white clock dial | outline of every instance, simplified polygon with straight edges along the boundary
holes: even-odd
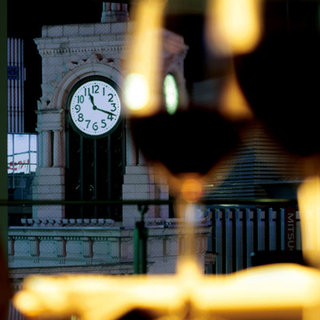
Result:
[[[75,87],[69,101],[69,111],[71,119],[75,127],[83,133],[93,137],[98,137],[106,134],[116,127],[120,119],[121,105],[119,95],[115,88],[107,80],[105,81],[101,79],[92,79],[82,83],[82,84]]]

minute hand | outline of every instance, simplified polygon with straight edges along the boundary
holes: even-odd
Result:
[[[113,116],[117,116],[115,114],[106,110],[102,109],[99,108],[94,105],[93,106],[93,110],[97,110]]]

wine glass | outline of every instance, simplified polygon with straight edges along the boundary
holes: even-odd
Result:
[[[72,292],[79,292],[80,287],[91,296],[89,312],[90,317],[84,319],[98,318],[99,313],[110,318],[137,305],[153,311],[156,306],[168,311],[173,306],[179,310],[184,309],[182,316],[173,318],[192,318],[192,302],[202,307],[201,311],[211,310],[214,317],[222,304],[232,317],[237,317],[236,311],[240,311],[239,316],[244,319],[247,311],[258,313],[257,317],[287,318],[300,312],[300,308],[305,308],[309,319],[319,319],[319,274],[315,272],[307,273],[306,269],[296,267],[291,270],[262,268],[246,272],[216,281],[215,276],[201,282],[199,266],[195,256],[194,225],[194,205],[201,199],[204,184],[210,175],[233,149],[240,139],[243,123],[250,113],[245,107],[234,113],[228,104],[233,102],[221,100],[214,109],[184,101],[176,113],[168,115],[159,88],[161,71],[159,51],[161,40],[158,28],[161,24],[166,2],[159,0],[142,0],[138,2],[136,15],[138,23],[136,27],[135,43],[130,54],[136,63],[127,65],[126,70],[128,74],[124,88],[129,108],[129,119],[134,140],[152,166],[156,167],[166,178],[176,198],[179,216],[184,218],[183,230],[186,234],[187,249],[179,259],[177,272],[184,277],[161,277],[106,278],[106,283],[97,277],[94,282],[101,291],[92,290],[93,284],[88,287],[88,282],[82,282],[78,279],[72,279],[76,285]],[[263,72],[267,73],[271,71],[264,67],[261,75],[255,68],[261,67],[256,63],[260,58],[254,52],[263,46],[263,38],[260,46],[255,38],[246,49],[226,40],[219,49],[224,55],[233,55],[240,51],[242,56],[235,56],[235,70],[246,97],[257,117],[261,110],[267,114],[260,117],[265,123],[276,123],[275,128],[279,127],[276,109],[268,109],[268,105],[263,103],[265,96],[255,97],[255,90],[261,82],[266,85]],[[67,301],[58,290],[50,290],[45,296],[40,289],[40,303],[46,295],[50,303],[59,309],[62,301]],[[214,0],[215,4],[221,2],[234,4],[237,14],[244,18],[244,27],[248,24],[247,15],[242,16],[236,4],[248,2],[254,7],[259,0]],[[320,184],[318,179],[309,185],[314,192],[308,200],[310,194],[307,189],[307,204],[313,203],[311,209],[320,206],[312,202],[313,199],[319,200]],[[231,77],[226,88],[236,89],[235,78]],[[176,305],[172,304],[175,292],[183,304]],[[61,278],[58,288],[63,290],[67,288],[65,279]],[[271,85],[271,96],[276,99],[275,91],[281,95],[281,91]],[[140,311],[136,309],[131,313],[132,317],[142,316]],[[210,314],[201,313],[198,318],[212,318]],[[51,297],[52,292],[59,298],[57,304]],[[288,136],[286,132],[280,131],[279,140],[283,137]],[[248,63],[250,67],[247,74],[244,66]],[[267,88],[263,88],[261,93],[268,94]],[[286,80],[285,71],[279,75]],[[315,152],[307,148],[307,155]],[[302,211],[309,211],[309,207],[305,206]],[[306,147],[302,142],[298,149]],[[76,300],[89,302],[87,298]],[[80,311],[85,312],[82,302]],[[296,147],[289,138],[291,147]],[[105,306],[104,302],[109,300],[110,304]],[[149,314],[141,313],[148,319]],[[293,313],[285,313],[286,308]],[[250,54],[245,50],[254,50]],[[258,304],[256,298],[262,298]],[[317,161],[313,167],[318,168]],[[269,68],[275,67],[270,63]],[[273,133],[278,133],[276,128]],[[40,287],[36,281],[36,287]]]
[[[139,148],[150,165],[157,173],[156,175],[166,179],[176,204],[176,215],[183,223],[179,225],[180,233],[185,235],[185,250],[179,258],[178,265],[186,268],[192,264],[196,266],[194,229],[195,225],[195,204],[201,200],[204,186],[227,157],[231,155],[241,139],[242,130],[250,112],[242,105],[238,106],[239,99],[235,102],[225,102],[224,95],[219,91],[219,99],[205,103],[196,102],[190,94],[187,99],[182,99],[176,111],[169,113],[166,104],[166,97],[161,90],[164,68],[161,63],[162,57],[162,34],[159,29],[164,25],[165,18],[178,24],[179,15],[165,16],[166,1],[148,1],[142,0],[136,4],[133,34],[129,40],[131,49],[126,59],[126,68],[127,74],[124,84],[124,99],[127,109],[131,132],[135,145]],[[228,79],[233,92],[239,92],[233,82],[235,79],[230,76],[231,67],[228,59],[224,59],[225,66],[223,71],[219,70],[219,78],[223,82]],[[192,14],[187,21],[185,15],[180,22],[195,26],[194,22],[200,16]],[[203,79],[203,75],[189,74],[191,81],[197,81]],[[205,68],[205,61],[197,60],[198,68]],[[200,57],[204,52],[198,48],[200,53],[193,56]],[[231,108],[236,105],[236,112]],[[215,68],[215,76],[218,74]]]

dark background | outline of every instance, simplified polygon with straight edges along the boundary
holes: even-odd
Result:
[[[41,26],[46,25],[52,25],[82,23],[100,23],[103,0],[57,0],[53,1],[35,0],[31,1],[19,0],[8,0],[8,37],[24,38],[26,75],[25,90],[25,132],[35,132],[37,101],[41,96],[41,59],[33,39],[41,36]],[[165,27],[183,36],[189,48],[185,61],[185,75],[187,88],[190,93],[194,83],[208,78],[221,77],[227,72],[230,61],[216,56],[207,49],[203,30],[204,14],[204,0],[169,0],[167,13],[165,21]],[[268,7],[265,11],[266,32],[272,33],[279,30],[291,31],[296,29],[311,30],[319,29],[319,0],[267,0]],[[112,0],[116,2],[129,3],[129,11],[134,6],[135,0]]]
[[[41,27],[44,25],[54,25],[80,23],[95,23],[100,22],[102,7],[102,0],[60,0],[50,1],[36,0],[32,1],[18,0],[8,0],[8,37],[20,38],[24,40],[24,62],[26,70],[25,93],[25,132],[35,132],[37,101],[41,96],[41,59],[33,39],[41,36]],[[202,29],[203,17],[200,15],[187,15],[183,16],[175,14],[166,18],[165,27],[180,34],[184,35],[185,41],[189,47],[188,54],[186,60],[186,66],[189,65],[186,69],[187,85],[190,86],[192,82],[203,77],[204,70],[203,65],[194,65],[195,55],[205,57],[202,49],[204,41],[202,34]],[[133,4],[128,1],[124,1],[114,0],[114,2],[123,2],[129,4],[129,14]]]
[[[31,1],[19,0],[8,0],[8,37],[20,38],[24,40],[24,63],[26,70],[25,93],[25,132],[35,132],[37,101],[41,96],[41,58],[37,51],[33,38],[41,37],[41,26],[46,25],[82,23],[100,22],[102,4],[100,0],[64,0],[47,1],[35,0]]]

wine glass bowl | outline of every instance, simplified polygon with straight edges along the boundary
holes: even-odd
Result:
[[[230,76],[230,58],[214,56],[214,63],[207,64],[210,55],[206,48],[203,30],[205,26],[203,16],[191,13],[186,16],[182,13],[168,17],[163,10],[160,14],[158,9],[165,10],[164,2],[160,0],[154,1],[160,5],[156,8],[151,7],[148,1],[140,0],[136,10],[137,23],[129,42],[133,44],[134,54],[129,55],[126,64],[127,75],[124,81],[124,101],[128,111],[128,119],[132,138],[137,150],[141,151],[148,164],[158,172],[157,176],[162,176],[169,186],[169,192],[174,198],[176,203],[175,216],[185,222],[179,224],[181,233],[185,234],[187,255],[196,259],[194,252],[194,220],[190,218],[196,203],[202,199],[204,186],[217,170],[219,166],[227,158],[232,155],[240,141],[243,127],[245,120],[230,116],[230,109],[226,112],[219,100],[200,102],[195,96],[195,83],[200,84],[208,79],[218,80],[222,84],[226,78]],[[192,42],[186,56],[188,62],[180,76],[186,78],[180,84],[180,91],[188,91],[188,98],[180,100],[176,109],[169,112],[165,104],[162,79],[170,70],[167,66],[168,62],[175,61],[171,55],[155,52],[154,47],[159,48],[164,39],[159,36],[158,28],[164,26],[166,22],[177,30],[187,29],[188,39]],[[209,96],[220,96],[220,85],[219,88],[209,87]],[[158,10],[154,22],[150,17],[149,10]],[[225,169],[221,176],[227,174]],[[145,31],[148,26],[149,30]]]
[[[164,112],[148,117],[130,119],[130,125],[134,141],[142,152],[146,159],[152,162],[160,162],[174,175],[185,173],[197,173],[201,175],[206,175],[214,165],[221,161],[226,155],[231,153],[239,141],[239,135],[236,128],[219,114],[214,112],[199,108],[195,108],[187,110],[179,111],[172,115]]]

